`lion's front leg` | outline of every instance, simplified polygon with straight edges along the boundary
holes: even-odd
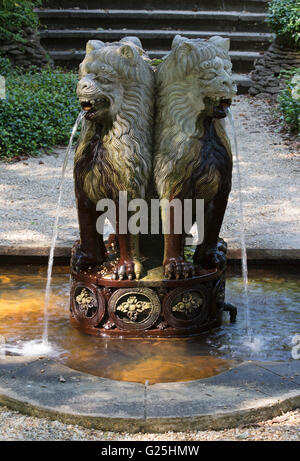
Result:
[[[183,209],[182,212],[182,216],[177,217],[177,219],[181,219],[182,224],[181,227],[181,233],[177,233],[177,231],[175,223],[174,208],[170,206],[170,210],[168,214],[162,207],[162,221],[164,233],[164,258],[163,262],[164,272],[164,276],[168,279],[176,278],[176,279],[192,277],[195,272],[193,263],[186,261],[184,257],[184,242],[185,236],[183,224]]]
[[[115,279],[128,279],[130,280],[135,279],[139,280],[143,272],[143,267],[140,261],[139,242],[139,235],[134,235],[129,233],[127,234],[118,234],[118,238],[120,253],[120,259],[118,263],[115,267],[113,277]]]
[[[105,260],[105,248],[102,235],[98,234],[96,227],[96,223],[98,216],[96,209],[95,204],[82,194],[76,196],[80,236],[80,242],[75,244],[72,250],[71,263],[73,269],[77,271],[103,264]]]
[[[212,200],[207,206],[205,210],[204,240],[202,244],[197,246],[193,259],[195,264],[207,269],[216,268],[221,268],[225,265],[226,259],[226,250],[227,246],[224,241],[220,241],[219,234],[222,224],[227,204],[228,195],[219,196],[219,195]]]
[[[184,236],[180,235],[168,234],[170,235],[165,235],[165,251],[163,264],[164,270],[164,276],[168,279],[176,278],[176,279],[192,277],[195,273],[194,269],[194,265],[190,262],[186,261],[184,257],[184,251],[178,249],[183,246],[182,242],[184,242]]]

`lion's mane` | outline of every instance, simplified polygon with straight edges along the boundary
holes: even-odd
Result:
[[[157,100],[157,113],[155,135],[155,149],[154,172],[157,189],[160,197],[167,198],[179,196],[190,178],[199,165],[199,153],[201,149],[201,138],[204,132],[204,128],[199,116],[205,108],[204,99],[208,92],[210,82],[200,90],[196,75],[200,71],[210,70],[216,57],[220,58],[231,68],[228,52],[218,45],[218,38],[214,41],[190,40],[177,36],[174,41],[171,51],[159,66],[156,77],[158,95]],[[222,121],[215,119],[214,124],[217,133],[227,151],[231,155],[230,143],[227,137]]]
[[[129,198],[144,197],[151,172],[152,162],[152,138],[154,91],[154,72],[145,58],[141,49],[130,42],[134,49],[135,61],[134,66],[118,53],[118,48],[126,43],[126,39],[121,42],[106,44],[98,49],[92,50],[88,53],[85,59],[91,63],[106,64],[112,67],[122,81],[123,95],[121,106],[114,120],[111,129],[101,138],[101,150],[98,143],[98,150],[95,154],[99,161],[95,158],[90,165],[84,165],[80,173],[83,189],[91,200],[95,202],[102,198],[107,197],[118,200],[118,191],[127,191]],[[80,137],[75,156],[75,167],[89,148],[97,149],[93,146],[97,128],[95,122],[84,119]]]

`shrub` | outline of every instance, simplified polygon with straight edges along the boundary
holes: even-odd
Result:
[[[33,68],[25,73],[14,69],[7,73],[6,80],[6,99],[0,100],[0,157],[7,158],[19,155],[37,155],[40,148],[48,148],[54,145],[67,143],[73,125],[80,109],[75,90],[77,81],[76,73],[66,73],[58,69],[54,70],[47,68],[40,70]],[[3,63],[3,57],[0,61],[0,70]]]
[[[6,76],[13,72],[13,67],[11,61],[7,58],[0,55],[0,75],[5,76]]]
[[[0,40],[6,41],[7,40],[16,40],[14,41],[24,42],[24,38],[22,36],[22,29],[29,27],[37,29],[39,23],[37,14],[33,11],[35,7],[41,5],[41,0],[22,0],[18,1],[14,0],[0,0]]]
[[[296,69],[282,72],[282,76],[284,77],[285,81],[285,87],[281,91],[278,98],[279,104],[279,109],[282,114],[283,118],[290,127],[292,131],[297,132],[300,136],[300,68]]]
[[[300,0],[272,0],[269,5],[268,12],[267,21],[272,31],[275,33],[279,40],[284,42],[290,46],[300,46]]]

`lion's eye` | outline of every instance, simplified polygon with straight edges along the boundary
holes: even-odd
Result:
[[[112,83],[111,80],[108,79],[100,75],[98,75],[97,78],[98,81],[103,84],[110,84]]]
[[[217,73],[215,72],[206,72],[200,77],[203,79],[207,80],[215,78],[217,75]]]

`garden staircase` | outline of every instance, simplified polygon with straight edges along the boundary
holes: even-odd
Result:
[[[231,38],[231,49],[230,53],[233,64],[233,70],[240,94],[247,92],[250,84],[250,80],[247,74],[253,67],[254,62],[268,47],[272,36],[269,32],[265,20],[268,0],[146,0],[142,1],[132,0],[47,0],[45,8],[37,9],[41,25],[41,42],[57,65],[76,69],[84,56],[85,43],[91,39],[98,39],[104,41],[115,41],[127,35],[137,35],[141,40],[144,48],[152,58],[161,58],[170,48],[173,37],[177,34],[181,34],[189,38],[198,37],[208,38],[214,35],[220,35]]]

